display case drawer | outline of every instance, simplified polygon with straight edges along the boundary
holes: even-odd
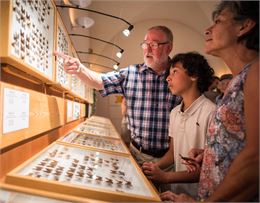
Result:
[[[63,194],[59,194],[57,193],[40,190],[24,187],[6,184],[1,183],[0,186],[0,202],[3,203],[69,203],[73,202],[84,203],[104,203],[106,202],[85,198],[81,198],[69,195]]]
[[[6,180],[7,183],[50,191],[86,198],[95,199],[103,201],[143,201],[161,201],[155,189],[144,175],[132,157],[123,156],[91,150],[86,150],[56,143],[54,143],[37,155],[12,171],[7,175]]]
[[[70,144],[76,146],[91,148],[99,150],[103,150],[116,153],[121,153],[130,155],[130,153],[128,149],[121,139],[117,139],[111,138],[98,136],[92,135],[85,133],[74,131],[72,131],[66,135],[58,140],[58,142],[61,142]]]
[[[93,125],[86,123],[82,123],[74,129],[76,131],[93,135],[105,137],[120,138],[120,136],[116,130],[113,126],[109,127],[102,127],[94,125]]]

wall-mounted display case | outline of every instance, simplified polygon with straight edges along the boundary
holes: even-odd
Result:
[[[84,95],[85,91],[83,85],[76,88],[76,93],[70,90],[70,82],[62,72],[62,66],[63,60],[59,57],[54,57],[53,52],[58,51],[69,54],[72,46],[70,39],[58,13],[55,5],[54,0],[0,0],[0,60],[1,64],[0,73],[0,93],[1,97],[0,104],[0,134],[1,164],[0,177],[2,177],[15,166],[23,161],[74,128],[78,124],[83,121],[87,114],[86,110],[87,100],[78,94]],[[71,123],[66,122],[66,100],[70,100],[74,102],[72,109]],[[16,156],[22,152],[23,156]]]
[[[102,137],[74,131],[71,132],[58,140],[59,142],[63,142],[71,144],[75,146],[88,147],[96,149],[119,153],[130,154],[129,150],[127,148],[123,142],[119,139],[117,139]]]
[[[3,31],[1,34],[0,45],[1,43],[0,50],[1,62],[10,64],[20,69],[45,80],[53,80],[54,72],[54,61],[53,50],[54,52],[55,15],[56,11],[55,6],[52,0],[33,1],[11,0],[9,1],[1,1],[1,17],[0,26]]]
[[[85,88],[87,87],[83,81],[82,83],[82,79],[81,81],[76,75],[71,75],[71,91],[74,92],[84,98],[90,103],[93,103],[90,101],[92,101],[89,97],[89,92],[87,92],[91,90],[91,88]],[[72,57],[77,58],[79,58],[76,51],[74,47],[72,45],[71,49],[71,53]]]
[[[46,84],[50,87],[55,87],[56,91],[61,92],[65,92],[67,94],[80,99],[80,101],[86,101],[86,85],[79,80],[77,80],[77,84],[74,84],[72,91],[71,86],[71,75],[66,73],[63,68],[63,58],[58,56],[56,61],[53,53],[56,51],[61,52],[67,55],[72,55],[72,44],[66,29],[56,8],[53,0],[30,1],[28,0],[7,0],[3,1],[0,1],[0,29],[6,31],[1,33],[0,38],[0,59],[2,64],[7,64],[9,68],[5,67],[4,70],[12,73],[30,81],[34,81],[38,84]]]
[[[71,44],[70,39],[68,35],[65,27],[63,23],[59,14],[57,12],[57,31],[56,35],[57,41],[56,47],[57,46],[56,50],[61,53],[65,54],[66,55],[71,55]],[[60,83],[63,86],[69,89],[71,88],[71,75],[67,74],[64,69],[63,66],[64,59],[61,57],[57,57],[56,64],[56,82]]]
[[[22,87],[16,86],[6,83],[0,82],[0,113],[1,111],[0,118],[1,121],[0,126],[0,149],[10,146],[14,144],[33,137],[39,134],[53,129],[61,126],[65,124],[64,119],[65,115],[64,108],[64,101],[62,98],[50,96],[28,89]]]
[[[115,154],[82,149],[56,143],[51,145],[46,149],[9,173],[6,178],[6,182],[10,184],[14,184],[22,186],[45,190],[94,199],[105,201],[161,201],[155,189],[146,178],[140,169],[132,158],[128,156],[115,155]]]

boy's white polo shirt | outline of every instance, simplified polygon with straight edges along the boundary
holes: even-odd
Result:
[[[182,164],[179,155],[187,156],[190,149],[195,148],[204,148],[206,133],[208,125],[212,112],[216,109],[216,105],[202,94],[198,99],[194,101],[190,107],[183,112],[181,110],[183,103],[177,106],[171,111],[170,115],[169,136],[173,138],[174,154],[175,167],[175,171],[183,171],[187,170],[186,166]],[[198,196],[197,195],[197,184],[187,183],[189,184],[174,184],[174,192],[184,192],[188,193],[194,197]]]

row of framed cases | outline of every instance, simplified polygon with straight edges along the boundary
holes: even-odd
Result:
[[[63,59],[58,56],[56,61],[53,52],[55,51],[62,52],[67,55],[71,55],[74,49],[67,31],[53,0],[4,0],[0,2],[0,29],[6,31],[1,33],[0,38],[0,61],[3,63],[8,64],[34,77],[34,78],[62,89],[71,94],[85,100],[85,95],[88,94],[91,89],[85,90],[84,84],[74,87],[71,80],[71,76],[66,73],[63,68]],[[73,83],[81,81],[77,78],[74,78]],[[92,100],[90,97],[88,101]]]
[[[6,183],[12,184],[60,193],[86,198],[94,199],[102,201],[117,201],[121,202],[128,201],[143,201],[160,201],[157,191],[147,179],[132,157],[128,155],[118,154],[103,151],[99,151],[89,148],[82,148],[63,143],[53,143],[44,150],[33,157],[6,175]]]

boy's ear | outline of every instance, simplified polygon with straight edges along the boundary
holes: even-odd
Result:
[[[191,80],[194,81],[198,80],[198,76],[191,76]]]

